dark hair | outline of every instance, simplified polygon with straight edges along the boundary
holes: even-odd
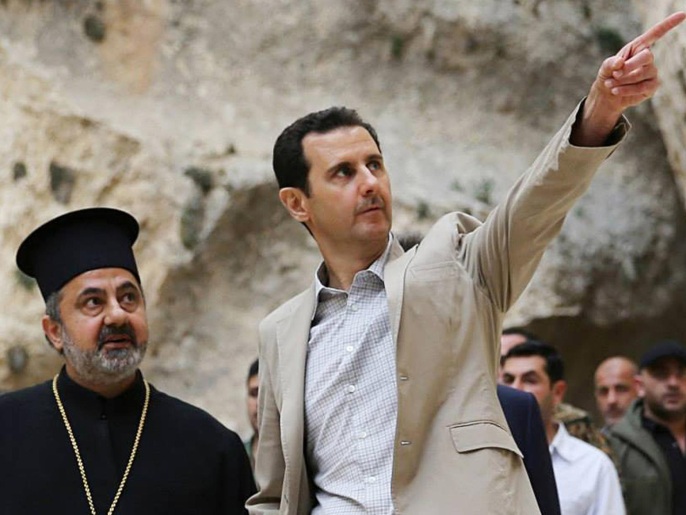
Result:
[[[254,376],[258,375],[259,369],[259,359],[255,359],[251,364],[249,368],[249,372],[247,377],[247,381],[248,381]]]
[[[539,339],[535,334],[527,330],[522,327],[508,327],[510,328],[503,329],[501,334],[504,336],[507,335],[519,335],[523,336],[527,340],[534,340],[538,341]]]
[[[512,347],[503,359],[503,364],[509,359],[515,357],[525,357],[538,356],[543,357],[546,363],[545,370],[550,380],[551,385],[560,380],[564,380],[564,364],[561,356],[553,346],[545,342],[534,340],[527,340],[527,341]]]
[[[423,238],[423,234],[416,232],[405,232],[397,235],[397,240],[400,245],[404,251],[408,251],[413,247],[421,242]]]
[[[344,107],[332,107],[321,111],[314,112],[300,118],[283,130],[275,142],[273,153],[273,168],[280,188],[289,187],[294,187],[299,189],[309,196],[308,174],[310,165],[306,160],[302,146],[302,141],[308,133],[327,133],[339,128],[361,126],[367,130],[375,142],[381,153],[381,147],[376,132],[373,127],[362,119],[355,110]]]

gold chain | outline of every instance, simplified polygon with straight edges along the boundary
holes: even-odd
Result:
[[[91,515],[97,515],[92,498],[86,475],[85,468],[72,430],[58,392],[57,385],[58,374],[53,379],[52,388],[59,411],[61,415],[71,443],[74,451],[77,463],[90,509]],[[123,489],[131,469],[136,454],[147,413],[149,403],[150,391],[148,383],[144,379],[145,393],[145,398],[140,420],[131,453],[125,470],[119,486],[107,515],[112,515]]]

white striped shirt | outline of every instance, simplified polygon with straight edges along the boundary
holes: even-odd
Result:
[[[355,514],[392,515],[391,480],[397,408],[397,393],[395,377],[395,348],[391,332],[387,299],[383,279],[383,272],[392,241],[390,236],[386,252],[367,269],[357,273],[348,292],[323,286],[328,281],[325,265],[319,267],[315,278],[318,303],[312,321],[308,345],[305,386],[306,457],[319,505],[313,510],[313,514]]]

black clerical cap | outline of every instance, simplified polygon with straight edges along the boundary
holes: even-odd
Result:
[[[22,243],[17,252],[16,261],[19,269],[27,275],[36,279],[44,299],[78,275],[87,271],[103,268],[122,268],[131,272],[140,283],[140,280],[132,248],[139,232],[139,225],[133,216],[123,211],[110,208],[88,208],[67,213],[51,220],[34,230]]]
[[[639,368],[642,369],[653,365],[660,360],[664,358],[674,358],[686,364],[686,348],[678,342],[671,340],[666,340],[658,343],[646,352],[642,357],[640,361]]]

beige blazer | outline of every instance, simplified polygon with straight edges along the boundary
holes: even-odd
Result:
[[[392,495],[396,514],[533,515],[540,514],[519,451],[510,434],[496,394],[500,331],[505,313],[527,285],[551,239],[559,232],[567,211],[588,186],[595,171],[629,127],[623,119],[610,140],[614,144],[603,148],[576,148],[567,143],[576,111],[484,223],[464,214],[451,213],[438,220],[418,246],[405,253],[395,242],[384,274],[393,336],[397,346],[398,408],[392,479]],[[256,463],[256,477],[261,490],[246,503],[251,514],[308,514],[316,501],[304,456],[304,378],[307,342],[315,302],[313,286],[273,311],[260,325],[260,383],[259,402],[260,439]]]

